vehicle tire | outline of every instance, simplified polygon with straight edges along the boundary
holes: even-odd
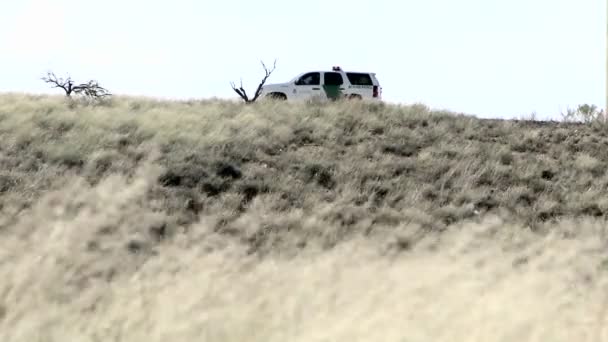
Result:
[[[355,94],[350,94],[348,97],[349,100],[362,100],[362,99],[361,95]]]
[[[272,100],[278,100],[283,101],[287,100],[287,96],[285,94],[281,93],[271,93],[266,96],[266,97]]]

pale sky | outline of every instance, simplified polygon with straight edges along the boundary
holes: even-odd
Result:
[[[210,1],[200,0],[0,0],[0,92],[61,93],[39,80],[50,69],[60,76],[70,74],[78,83],[94,79],[114,93],[170,98],[232,98],[236,96],[228,83],[242,78],[246,89],[252,94],[263,74],[260,59],[270,64],[277,58],[277,68],[267,83],[287,81],[301,72],[339,65],[348,70],[377,72],[385,101],[408,104],[420,102],[434,108],[447,109],[485,117],[522,117],[536,111],[538,118],[558,117],[560,111],[584,103],[605,106],[606,0],[309,0],[305,1],[253,0]]]

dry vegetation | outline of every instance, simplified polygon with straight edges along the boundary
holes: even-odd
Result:
[[[255,103],[248,105],[219,101],[166,102],[119,97],[98,106],[69,105],[60,97],[0,94],[0,341],[553,341],[608,341],[608,261],[606,233],[608,174],[608,128],[591,124],[485,120],[414,106],[401,107],[363,102],[320,104]]]

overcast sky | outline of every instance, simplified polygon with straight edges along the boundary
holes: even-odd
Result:
[[[339,65],[348,70],[377,72],[386,101],[405,103],[422,102],[434,108],[443,108],[486,117],[520,117],[535,112],[539,118],[558,117],[560,110],[589,102],[604,107],[605,88],[606,0],[310,0],[302,1],[274,0],[207,1],[203,0],[0,0],[0,92],[13,91],[57,93],[38,79],[48,70],[82,81],[95,79],[115,93],[171,98],[235,97],[228,83],[243,78],[246,88],[252,93],[263,73],[259,59],[270,63],[277,57],[277,68],[268,83],[287,81],[300,72]]]

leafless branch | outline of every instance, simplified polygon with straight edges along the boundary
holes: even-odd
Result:
[[[73,86],[73,82],[69,76],[67,79],[58,78],[54,73],[50,72],[48,72],[46,77],[42,77],[41,79],[47,83],[49,83],[53,85],[53,87],[63,89],[65,92],[67,97],[70,97],[73,91],[74,91]]]
[[[112,95],[108,91],[108,90],[100,86],[97,81],[91,80],[86,83],[82,83],[78,85],[74,85],[73,80],[69,77],[65,79],[59,78],[52,72],[48,72],[46,77],[40,78],[47,83],[51,84],[55,88],[60,88],[64,90],[67,97],[70,98],[73,93],[81,95],[93,99],[97,99]]]
[[[93,98],[101,98],[105,96],[109,96],[111,95],[108,90],[100,86],[97,81],[92,80],[87,83],[78,85],[73,88],[75,93],[79,94],[83,94],[88,97]]]
[[[259,84],[254,95],[252,99],[249,98],[243,86],[242,78],[238,89],[234,83],[235,82],[231,82],[231,86],[234,91],[247,103],[253,103],[258,99],[262,92],[263,87],[265,83],[269,77],[276,68],[276,58],[273,65],[272,69],[267,68],[262,60],[261,63],[265,71],[265,75],[262,80]]]

